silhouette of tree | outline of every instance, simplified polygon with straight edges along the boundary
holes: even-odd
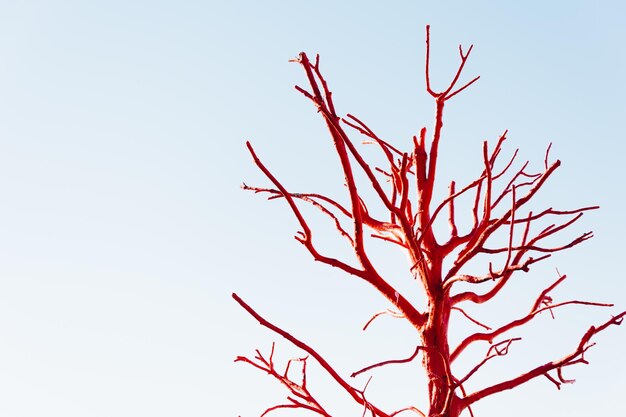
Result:
[[[322,416],[331,416],[307,385],[307,364],[310,357],[363,409],[363,415],[387,417],[409,412],[423,416],[457,417],[466,409],[473,417],[472,405],[490,395],[517,387],[537,377],[545,377],[557,387],[570,382],[564,375],[564,369],[575,364],[587,364],[585,355],[595,335],[609,327],[621,323],[626,311],[586,330],[573,350],[563,357],[534,367],[516,377],[498,382],[469,393],[463,385],[490,360],[507,355],[512,345],[521,339],[510,335],[511,331],[527,324],[544,312],[552,314],[554,310],[570,305],[610,307],[610,304],[579,300],[555,301],[550,293],[567,279],[562,274],[538,295],[527,312],[500,327],[492,328],[470,316],[463,306],[484,304],[494,299],[517,273],[529,271],[535,264],[590,239],[593,233],[587,232],[559,244],[549,243],[596,206],[564,210],[550,208],[537,212],[525,209],[560,165],[560,160],[551,160],[548,146],[541,171],[530,171],[528,162],[517,163],[517,151],[501,163],[507,131],[490,147],[486,140],[482,145],[482,173],[460,185],[453,180],[443,201],[434,201],[444,109],[448,102],[477,81],[479,77],[459,86],[459,82],[472,48],[465,50],[459,45],[460,63],[449,85],[440,91],[434,91],[430,78],[430,37],[427,25],[425,70],[426,90],[436,103],[435,120],[430,136],[425,127],[412,140],[412,150],[402,151],[381,138],[355,115],[338,116],[329,87],[320,70],[319,55],[312,63],[304,52],[295,61],[304,69],[309,88],[294,87],[311,102],[324,119],[341,165],[348,197],[347,205],[323,194],[290,192],[264,165],[249,142],[247,146],[254,162],[273,185],[269,188],[242,185],[244,189],[267,195],[269,199],[284,199],[302,228],[295,237],[316,261],[339,269],[370,284],[389,302],[392,308],[376,314],[365,324],[364,331],[378,316],[387,315],[404,318],[417,332],[421,341],[409,357],[378,362],[352,373],[353,377],[386,365],[410,362],[420,354],[428,383],[428,410],[422,411],[413,406],[385,412],[366,397],[364,389],[357,389],[309,344],[265,319],[236,294],[231,295],[258,322],[305,352],[307,356],[290,360],[282,367],[274,362],[274,343],[267,355],[256,349],[255,357],[239,356],[234,361],[243,362],[271,375],[288,390],[287,402],[267,408],[262,416],[279,409],[303,409]],[[421,310],[379,273],[371,259],[366,243],[370,238],[379,239],[406,253],[409,259],[408,269],[427,297],[427,307]],[[327,256],[316,244],[312,228],[301,210],[301,204],[309,204],[331,220],[337,232],[353,250],[356,263]],[[463,375],[455,371],[454,363],[468,348],[479,342],[488,342],[484,358]],[[383,168],[368,163],[346,130],[364,136],[367,144],[378,146],[388,165]],[[468,320],[482,329],[469,335],[451,347],[448,333],[453,310],[457,319]],[[462,198],[469,198],[471,225],[457,224],[457,202]],[[375,218],[370,209],[374,203],[383,207],[387,218]],[[434,224],[446,215],[449,229],[445,235]],[[481,275],[468,272],[470,262],[484,266]],[[367,181],[357,181],[357,171],[366,177]]]

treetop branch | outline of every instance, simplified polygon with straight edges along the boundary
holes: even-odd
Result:
[[[465,54],[461,45],[459,45],[459,53],[461,61],[453,78],[447,88],[443,91],[438,93],[432,90],[431,86],[430,77],[430,25],[426,25],[426,85],[428,93],[436,99],[440,99],[444,101],[449,99],[461,92],[474,83],[481,77],[479,75],[455,91],[451,92],[455,86],[459,79],[469,56],[473,48],[473,45],[470,46]]]

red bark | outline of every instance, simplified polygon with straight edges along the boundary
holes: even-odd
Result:
[[[595,210],[597,206],[565,210],[545,209],[537,214],[523,209],[560,165],[560,161],[550,162],[548,146],[541,172],[528,172],[528,161],[515,168],[517,151],[502,166],[500,162],[507,131],[500,136],[490,151],[487,141],[482,144],[483,172],[463,187],[453,181],[449,186],[448,197],[439,202],[433,202],[445,107],[448,101],[477,81],[479,77],[457,86],[473,47],[464,50],[459,46],[460,63],[450,83],[441,91],[434,91],[430,79],[430,35],[427,26],[425,75],[427,91],[435,101],[435,122],[429,139],[426,128],[413,138],[411,152],[403,152],[382,139],[357,117],[348,114],[344,119],[337,114],[328,85],[320,71],[319,56],[312,63],[304,52],[295,61],[304,69],[309,89],[296,86],[296,90],[312,102],[325,121],[344,175],[349,204],[345,206],[330,197],[317,193],[296,193],[288,191],[261,161],[251,144],[246,143],[254,161],[275,188],[242,186],[246,190],[268,194],[270,199],[284,198],[302,228],[295,237],[316,260],[364,280],[384,296],[393,308],[374,315],[363,329],[383,313],[406,319],[419,335],[421,342],[409,358],[385,360],[356,371],[351,376],[374,371],[378,367],[412,361],[421,353],[423,367],[428,379],[428,408],[426,413],[413,406],[385,412],[366,398],[365,391],[353,387],[312,347],[264,318],[234,293],[233,298],[260,323],[304,351],[326,371],[342,390],[372,416],[393,416],[408,411],[425,416],[458,417],[465,409],[472,415],[471,405],[492,394],[514,388],[539,376],[544,376],[559,388],[561,384],[571,382],[563,377],[562,368],[586,362],[584,354],[593,344],[590,339],[609,326],[620,324],[626,312],[618,314],[599,326],[588,328],[573,351],[562,358],[538,366],[514,378],[496,383],[471,393],[466,392],[462,385],[492,359],[507,355],[509,348],[521,338],[508,336],[509,332],[532,321],[538,314],[569,305],[609,307],[613,304],[574,300],[555,303],[549,293],[566,279],[564,275],[540,293],[527,314],[500,327],[493,329],[469,316],[461,306],[465,304],[483,304],[496,297],[518,271],[528,272],[533,265],[549,258],[553,254],[573,247],[592,237],[591,231],[584,233],[559,245],[547,244],[546,240],[562,232],[580,219],[586,211]],[[365,247],[368,235],[391,243],[408,254],[409,268],[427,296],[428,306],[421,312],[377,271]],[[254,359],[240,356],[236,359],[266,372],[288,388],[287,403],[269,407],[262,415],[277,409],[304,409],[323,416],[330,415],[306,385],[306,358],[302,358],[300,380],[292,379],[289,360],[283,373],[278,371],[273,361],[273,346],[268,358],[257,350]],[[324,255],[316,245],[312,229],[298,204],[311,204],[330,219],[356,255],[357,265]],[[448,329],[453,309],[486,331],[471,334],[454,347],[449,345]],[[389,166],[385,168],[371,166],[364,158],[345,129],[350,128],[381,149]],[[454,362],[471,344],[485,341],[490,344],[483,359],[464,375],[455,375]],[[459,197],[473,192],[472,226],[462,232],[456,222],[456,203]],[[389,218],[379,219],[372,217],[362,190],[370,186],[380,205],[386,209]],[[484,275],[475,275],[464,272],[468,263],[485,254],[495,257],[485,267]],[[444,210],[448,212],[449,234],[443,239],[435,234],[433,226]],[[505,245],[494,243],[497,232],[504,232],[509,238]],[[553,217],[554,223],[536,232],[537,224]],[[364,173],[368,182],[356,183],[355,171]],[[470,284],[472,290],[457,290],[459,283]],[[504,263],[498,268],[493,262],[505,255]]]

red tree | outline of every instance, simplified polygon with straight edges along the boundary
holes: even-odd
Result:
[[[367,125],[351,114],[341,117],[337,114],[327,82],[320,72],[319,56],[312,63],[304,52],[296,61],[304,69],[309,88],[294,87],[312,102],[326,124],[343,171],[348,197],[347,205],[322,194],[289,192],[261,161],[248,141],[247,146],[255,163],[272,184],[272,189],[243,185],[244,189],[284,199],[302,228],[295,237],[316,260],[370,283],[395,309],[374,315],[366,325],[381,314],[390,314],[406,319],[418,333],[421,343],[410,357],[379,362],[352,373],[352,377],[384,365],[411,361],[421,353],[423,367],[428,380],[428,410],[423,412],[415,407],[384,411],[366,398],[363,390],[354,387],[310,345],[268,321],[234,293],[233,298],[260,323],[304,351],[317,362],[344,391],[370,415],[384,417],[411,411],[422,416],[457,417],[465,410],[472,414],[472,404],[495,393],[515,388],[537,377],[545,377],[557,386],[568,382],[563,373],[564,368],[582,363],[595,335],[610,326],[620,324],[626,312],[622,312],[603,323],[586,330],[571,353],[533,368],[516,377],[470,392],[464,390],[464,383],[491,359],[506,355],[511,345],[520,339],[509,335],[511,331],[528,323],[543,312],[550,312],[567,305],[608,306],[613,305],[580,300],[554,301],[550,293],[567,278],[563,274],[538,295],[527,313],[497,328],[491,328],[469,316],[462,307],[469,304],[482,304],[494,299],[517,272],[528,272],[532,266],[556,253],[573,247],[593,237],[590,231],[557,246],[547,241],[578,221],[586,211],[595,210],[597,206],[565,210],[547,209],[537,212],[527,210],[528,203],[560,165],[560,161],[550,161],[547,149],[542,170],[530,173],[527,163],[516,164],[517,151],[501,164],[505,131],[490,149],[487,141],[482,144],[483,171],[474,179],[461,185],[451,181],[446,199],[433,202],[444,111],[447,102],[477,81],[479,77],[459,86],[459,81],[472,48],[465,51],[459,45],[460,63],[450,84],[441,91],[434,91],[429,76],[430,52],[429,31],[426,27],[426,88],[436,105],[435,122],[430,135],[422,128],[419,137],[413,136],[411,151],[401,151],[375,134]],[[275,364],[273,346],[268,355],[257,350],[254,357],[237,356],[236,361],[247,363],[271,375],[289,390],[286,403],[270,407],[262,415],[278,409],[304,409],[323,416],[331,416],[308,388],[306,377],[306,359],[300,359],[300,376],[293,377],[293,359],[281,368]],[[382,276],[371,260],[366,243],[368,237],[380,239],[407,253],[410,260],[408,268],[427,296],[427,307],[420,310]],[[312,230],[298,204],[310,204],[332,220],[338,232],[353,250],[357,264],[327,256],[315,244]],[[348,134],[346,129],[351,129],[379,147],[388,165],[385,169],[373,166],[366,161]],[[455,372],[454,363],[468,347],[480,340],[489,342],[485,357],[463,376]],[[470,334],[455,346],[450,346],[448,330],[453,309],[484,330]],[[472,224],[457,226],[455,205],[462,197],[469,198]],[[374,218],[368,207],[381,204],[387,214],[387,218]],[[450,229],[445,236],[434,225],[446,214]],[[485,271],[480,275],[468,272],[470,262],[482,264]],[[368,181],[358,182],[355,175],[360,169]],[[375,196],[376,202],[367,201],[365,194]],[[491,261],[480,263],[483,256],[488,256]]]

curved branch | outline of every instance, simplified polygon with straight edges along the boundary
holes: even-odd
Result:
[[[562,275],[558,280],[542,291],[536,299],[529,313],[523,317],[512,321],[497,329],[487,333],[474,333],[463,340],[451,354],[451,361],[453,361],[472,343],[478,341],[492,341],[497,337],[513,329],[521,326],[527,323],[541,313],[547,311],[553,312],[554,309],[568,305],[580,305],[602,307],[612,307],[614,304],[591,302],[576,300],[572,300],[554,304],[551,304],[551,299],[548,295],[552,290],[566,279],[566,275]]]
[[[468,315],[464,310],[458,307],[453,306],[452,308],[451,306],[451,310],[459,311],[463,316],[473,323],[487,330],[492,330],[492,328],[482,323]]]
[[[351,213],[347,211],[344,207],[330,198],[322,195],[311,193],[290,193],[290,197],[301,200],[310,204],[319,210],[333,221],[338,232],[349,241],[352,246],[354,246],[354,242],[351,236],[344,230],[338,217],[330,210],[315,199],[319,199],[332,205],[340,210],[342,214],[346,215],[348,218],[352,218]],[[255,187],[249,186],[244,183],[241,189],[252,191],[255,193],[268,193],[272,195],[267,200],[282,198],[285,196],[279,190],[266,188]]]
[[[389,417],[389,415],[365,400],[359,391],[346,382],[335,370],[318,352],[308,345],[265,319],[239,297],[236,293],[232,293],[232,298],[263,326],[282,336],[294,345],[306,352],[317,361],[320,365],[348,394],[360,405],[366,405],[374,412],[376,416],[385,417]]]
[[[456,385],[459,386],[466,381],[473,375],[483,366],[490,360],[498,356],[504,356],[508,354],[508,350],[511,344],[515,341],[522,340],[518,337],[502,341],[492,345],[489,349],[484,359],[480,362],[461,379],[456,382]],[[504,348],[500,348],[503,344]]]
[[[265,166],[260,160],[256,154],[250,142],[246,142],[247,147],[252,156],[255,163],[266,176],[277,188],[283,195],[303,230],[296,236],[296,240],[303,244],[309,251],[315,260],[322,262],[331,266],[339,268],[352,275],[358,276],[369,282],[369,276],[363,271],[353,267],[339,260],[321,255],[314,246],[312,242],[312,232],[307,222],[304,218],[296,204],[292,196],[276,178]]]
[[[355,377],[364,372],[366,372],[372,369],[386,365],[391,364],[407,363],[411,361],[416,357],[420,350],[425,350],[430,349],[423,346],[418,345],[412,355],[407,358],[403,359],[393,359],[384,361],[368,366],[357,371],[352,373],[350,377]]]
[[[394,318],[404,318],[406,317],[402,314],[389,309],[382,311],[381,311],[373,315],[366,323],[361,330],[365,331],[374,320],[382,315],[388,315]]]
[[[390,417],[393,417],[403,412],[410,411],[414,412],[414,413],[418,414],[423,417],[427,417],[426,414],[417,408],[413,406],[411,406],[399,410],[392,413],[390,413]]]

